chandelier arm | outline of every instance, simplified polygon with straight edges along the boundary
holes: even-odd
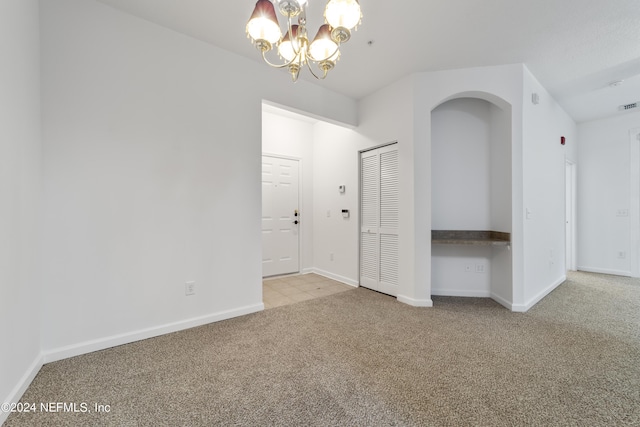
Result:
[[[291,16],[288,16],[288,28],[289,40],[291,44],[293,51],[294,55],[294,59],[299,56],[302,50],[302,45],[303,44],[299,43],[301,33],[304,32],[306,33],[306,26],[298,24],[298,29],[296,33],[295,41],[294,43],[293,30],[293,26]],[[298,49],[296,51],[296,44]],[[307,6],[302,6],[305,7]]]
[[[313,69],[310,64],[312,62],[309,60],[307,60],[307,67],[311,73],[316,79],[321,80],[325,79],[328,73],[328,71],[326,70],[324,70],[324,75],[321,77],[318,76],[313,70]],[[313,62],[318,62],[314,60],[313,60]]]
[[[337,47],[335,50],[332,54],[327,56],[327,58],[331,58],[333,57],[340,52],[341,43],[334,40],[334,42],[336,42]],[[306,56],[315,62],[319,62],[321,61],[316,59],[310,54]]]
[[[265,51],[262,51],[262,57],[265,63],[266,63],[270,66],[276,68],[284,68],[289,66],[295,63],[296,61],[297,56],[295,57],[290,61],[286,63],[282,64],[274,64],[269,61],[266,57]]]

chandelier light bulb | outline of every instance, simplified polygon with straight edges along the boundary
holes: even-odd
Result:
[[[338,49],[339,47],[337,43],[331,38],[331,30],[329,24],[323,24],[320,28],[309,49],[310,54],[313,60],[318,61],[324,61],[328,60],[334,63],[338,60],[340,53]]]
[[[270,50],[272,45],[279,41],[282,35],[273,3],[268,0],[258,0],[250,19],[246,26],[246,31],[249,37],[258,45],[262,42],[267,42],[269,47],[265,50]]]
[[[325,9],[325,20],[334,28],[344,28],[348,30],[351,30],[355,28],[360,24],[362,16],[360,6],[358,0],[329,0]]]
[[[278,52],[282,58],[283,58],[287,61],[291,61],[295,60],[300,66],[306,62],[307,40],[301,36],[298,25],[292,25],[291,32],[288,32],[282,40],[278,47]]]

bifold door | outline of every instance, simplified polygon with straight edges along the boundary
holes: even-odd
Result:
[[[360,195],[361,213],[360,223],[361,227],[360,236],[360,285],[377,291],[396,296],[398,292],[398,262],[399,240],[398,232],[399,222],[399,176],[397,143],[361,153],[360,170],[361,191]]]

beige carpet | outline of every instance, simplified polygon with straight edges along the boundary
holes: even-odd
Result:
[[[113,426],[308,425],[391,426],[395,425],[440,426],[480,425],[485,426],[555,425],[596,426],[640,425],[640,282],[635,279],[577,273],[526,314],[512,313],[488,299],[436,298],[434,309],[420,309],[397,303],[396,299],[360,288],[314,300],[307,301],[46,365],[25,393],[23,402],[68,402],[110,405],[110,412],[13,414],[6,426],[70,425]]]

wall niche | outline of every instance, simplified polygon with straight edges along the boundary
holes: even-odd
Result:
[[[511,106],[501,100],[490,101],[473,97],[459,97],[442,103],[431,111],[432,234],[432,269],[431,286],[433,295],[480,297],[491,297],[505,306],[512,301],[512,275],[510,241],[512,226],[512,165],[511,147],[512,141]]]

